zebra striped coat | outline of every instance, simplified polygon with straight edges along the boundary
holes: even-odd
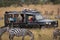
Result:
[[[22,40],[24,40],[24,38],[27,34],[28,35],[31,37],[31,40],[34,40],[34,36],[32,32],[26,29],[22,28],[10,28],[8,31],[9,35],[9,39],[12,40],[13,40],[14,35],[15,36],[19,37],[22,36]]]
[[[27,30],[25,29],[16,28],[12,28],[9,30],[9,34],[13,34],[17,36],[22,36],[26,35]]]

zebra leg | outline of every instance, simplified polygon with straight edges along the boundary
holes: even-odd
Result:
[[[23,35],[22,40],[24,40],[25,35],[24,37]]]
[[[60,40],[60,36],[59,39]]]
[[[14,35],[13,37],[13,35],[9,35],[9,40],[13,40]]]
[[[27,34],[31,37],[31,40],[34,40],[34,34],[30,31],[29,30]]]
[[[55,34],[53,37],[53,40],[57,40],[57,36]]]
[[[1,37],[0,35],[0,40],[2,40]]]
[[[31,35],[31,40],[34,40],[34,35]]]

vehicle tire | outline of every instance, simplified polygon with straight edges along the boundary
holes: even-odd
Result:
[[[46,26],[41,26],[41,30],[42,29],[46,28]]]
[[[39,28],[40,29],[43,27],[40,25]]]

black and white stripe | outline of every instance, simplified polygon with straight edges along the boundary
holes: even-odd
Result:
[[[21,36],[24,35],[27,30],[23,29],[25,30],[18,28],[11,28],[9,31],[10,34],[13,34],[17,36]]]
[[[13,28],[9,29],[8,33],[9,31],[9,36],[10,40],[13,40],[14,35],[15,36],[19,37],[22,36],[22,40],[24,40],[24,38],[27,34],[28,35],[31,37],[31,40],[34,40],[34,36],[32,32],[26,29],[16,28]]]

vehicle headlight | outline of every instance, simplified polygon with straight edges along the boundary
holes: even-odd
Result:
[[[51,24],[50,22],[49,25]]]
[[[47,21],[46,24],[49,24]]]

